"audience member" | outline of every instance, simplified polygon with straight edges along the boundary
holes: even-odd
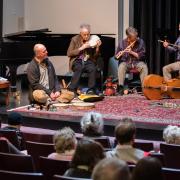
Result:
[[[10,112],[8,115],[7,124],[9,124],[2,129],[5,130],[12,130],[16,131],[18,137],[20,148],[21,146],[21,150],[24,149],[23,146],[23,141],[22,134],[20,129],[23,122],[23,118],[21,114],[16,112]]]
[[[102,160],[101,160],[95,167],[92,174],[92,179],[95,180],[129,180],[130,178],[130,174],[129,169],[126,163],[123,161],[116,158],[107,158]]]
[[[175,144],[180,145],[180,127],[176,126],[169,125],[164,129],[163,134],[163,139],[164,139],[166,143],[171,144]]]
[[[67,127],[63,128],[64,129],[59,130],[54,134],[53,141],[55,145],[55,150],[56,152],[52,153],[47,157],[49,158],[59,160],[71,160],[73,155],[74,154],[77,142],[76,138],[75,133],[71,128]]]
[[[163,180],[162,172],[161,168],[161,164],[158,159],[150,157],[146,157],[142,159],[137,163],[137,164],[134,170],[133,171],[132,180],[157,180],[155,179],[159,180]]]
[[[66,171],[64,175],[70,177],[87,178],[91,178],[91,176],[93,169],[98,162],[105,157],[104,154],[102,146],[98,143],[90,139],[84,138],[79,141],[75,151],[75,153],[72,159],[71,166],[71,168]]]
[[[107,152],[107,157],[116,157],[129,163],[131,163],[136,164],[138,161],[139,160],[148,154],[148,153],[145,152],[139,149],[134,148],[133,145],[135,139],[136,129],[135,125],[132,120],[133,119],[125,118],[120,121],[120,123],[116,126],[115,131],[115,136],[118,144],[114,150]]]
[[[4,153],[19,154],[23,154],[25,153],[21,153],[21,151],[15,147],[12,143],[8,141],[9,140],[4,137],[0,137],[0,143],[2,141],[6,141],[8,148],[9,151]],[[1,149],[0,147],[0,151],[1,153]],[[2,151],[4,152],[4,150]]]
[[[81,122],[80,122],[83,135],[89,137],[98,137],[103,135],[104,123],[102,115],[99,113],[94,112],[90,112],[88,113],[87,113],[82,117]]]

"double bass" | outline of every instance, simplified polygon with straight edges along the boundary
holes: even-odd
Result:
[[[175,99],[180,99],[180,79],[173,79],[169,81],[165,81],[164,78],[158,75],[152,74],[150,74],[144,78],[143,87],[143,92],[146,98],[150,100],[158,100],[163,99],[164,96],[168,96]]]

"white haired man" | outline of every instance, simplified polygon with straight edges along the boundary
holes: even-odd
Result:
[[[94,93],[96,80],[96,69],[95,62],[97,59],[99,55],[99,46],[101,45],[101,41],[99,40],[97,40],[97,42],[95,46],[91,47],[89,42],[88,42],[90,38],[90,34],[91,28],[90,30],[90,25],[86,24],[82,24],[80,27],[80,34],[73,37],[70,43],[67,53],[68,57],[70,57],[70,70],[74,71],[73,72],[73,76],[71,80],[71,83],[69,87],[69,90],[76,92],[81,75],[84,71],[88,73],[88,92]]]

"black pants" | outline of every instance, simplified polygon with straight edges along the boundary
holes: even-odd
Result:
[[[76,59],[73,63],[72,67],[73,73],[74,71],[73,76],[71,80],[71,83],[69,87],[70,90],[76,90],[78,88],[79,82],[81,75],[83,72],[87,72],[88,74],[88,88],[90,89],[95,87],[96,79],[96,68],[95,63],[90,60],[84,61],[83,61],[80,59]]]

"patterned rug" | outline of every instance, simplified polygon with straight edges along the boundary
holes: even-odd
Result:
[[[152,100],[147,100],[144,96],[140,95],[128,95],[124,96],[119,96],[105,97],[103,101],[95,102],[95,108],[88,110],[80,110],[70,106],[69,108],[65,109],[61,108],[60,110],[54,112],[42,110],[28,110],[27,106],[20,107],[15,109],[11,109],[10,111],[16,111],[21,113],[25,116],[29,116],[39,118],[43,118],[55,120],[61,119],[71,121],[79,120],[79,118],[83,116],[86,112],[90,111],[94,111],[102,113],[105,121],[114,122],[112,123],[116,122],[124,117],[130,117],[136,122],[148,124],[155,124],[160,126],[165,125],[171,124],[180,126],[180,99],[174,99]]]

